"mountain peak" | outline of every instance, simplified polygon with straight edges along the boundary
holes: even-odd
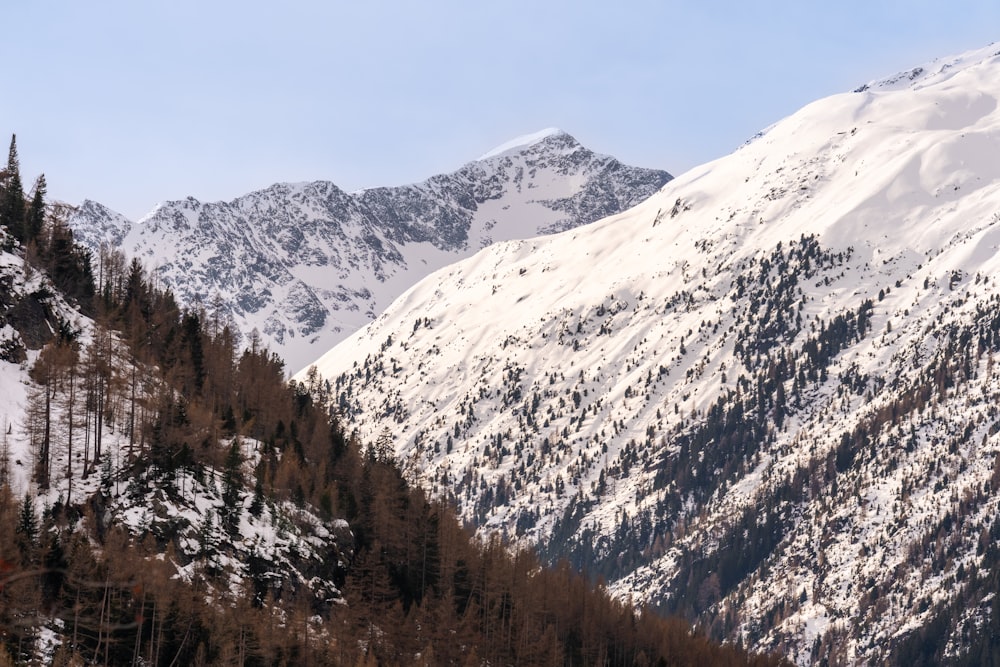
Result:
[[[257,329],[264,343],[297,371],[378,314],[405,289],[432,271],[470,255],[491,243],[555,232],[590,223],[633,206],[657,191],[671,177],[667,172],[622,166],[613,158],[583,149],[569,134],[551,128],[513,141],[496,150],[506,156],[486,162],[470,162],[452,174],[440,174],[413,185],[367,189],[350,195],[328,181],[278,183],[227,202],[202,203],[193,198],[165,202],[134,225],[112,224],[97,209],[82,211],[69,222],[94,250],[110,235],[115,246],[156,268],[157,278],[172,288],[182,305],[194,304],[214,294],[226,295],[228,311],[243,334]],[[531,157],[532,166],[506,164],[509,157]]]
[[[501,144],[479,157],[476,161],[481,161],[497,157],[506,153],[522,149],[534,145],[552,137],[564,137],[571,138],[569,134],[560,129],[551,127],[533,133],[520,136]]]
[[[92,222],[87,228],[74,230],[77,240],[86,245],[95,249],[103,242],[115,245],[119,244],[131,228],[132,222],[124,216],[93,200],[86,199],[78,206],[74,215],[85,217]]]

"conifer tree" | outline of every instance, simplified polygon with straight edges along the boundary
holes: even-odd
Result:
[[[44,174],[41,174],[36,180],[33,189],[32,199],[27,211],[24,222],[24,234],[26,243],[32,241],[39,242],[41,238],[41,233],[44,225],[45,211],[45,199],[47,192],[47,187]]]
[[[223,474],[223,492],[222,497],[224,509],[223,513],[225,528],[230,535],[234,535],[238,532],[241,513],[240,492],[243,486],[243,480],[240,471],[242,460],[238,440],[234,439],[228,451]]]
[[[5,173],[5,182],[0,199],[0,226],[6,227],[15,239],[21,242],[25,240],[24,230],[25,208],[24,194],[19,169],[19,162],[16,145],[16,135],[12,135],[9,151],[8,161]]]
[[[30,493],[26,493],[23,501],[20,507],[17,524],[15,529],[16,541],[21,552],[23,559],[28,560],[33,555],[34,549],[38,536],[38,526],[37,519],[34,508],[34,504]]]

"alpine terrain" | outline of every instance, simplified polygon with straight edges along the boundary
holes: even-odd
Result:
[[[760,650],[779,650],[799,664],[979,664],[1000,655],[1000,271],[1000,48],[995,46],[943,60],[815,102],[772,126],[730,155],[681,175],[632,210],[552,236],[499,243],[423,279],[368,325],[331,350],[298,379],[329,401],[362,437],[391,441],[407,475],[435,495],[448,498],[479,530],[538,547],[548,560],[567,558],[620,596],[693,618],[713,636]],[[473,248],[479,239],[470,231],[459,238]]]
[[[221,314],[180,306],[158,278],[117,250],[103,250],[97,259],[75,242],[61,206],[46,204],[44,176],[25,195],[14,137],[0,177],[0,665],[580,665],[707,665],[768,667],[786,664],[779,655],[753,655],[742,647],[712,642],[681,618],[663,618],[617,599],[567,566],[546,569],[535,554],[472,535],[449,506],[406,482],[386,439],[363,442],[346,433],[341,421],[302,384],[287,381],[283,361],[253,336],[244,347]]]
[[[620,212],[647,198],[671,178],[667,172],[626,166],[614,158],[593,153],[563,131],[551,129],[510,141],[453,173],[433,177],[421,183],[346,193],[330,182],[278,184],[227,202],[203,203],[190,198],[163,204],[135,224],[98,203],[86,200],[68,220],[78,239],[97,253],[102,243],[141,260],[186,306],[225,311],[244,335],[257,329],[261,342],[280,355],[292,372],[302,368],[332,346],[374,318],[403,291],[434,270],[472,254],[491,243],[565,230]]]

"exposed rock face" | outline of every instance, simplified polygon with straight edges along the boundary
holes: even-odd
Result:
[[[23,259],[11,253],[3,252],[0,256],[0,361],[20,364],[28,359],[28,351],[41,349],[46,343],[53,339],[61,327],[66,327],[68,331],[75,331],[80,327],[76,320],[80,318],[43,275],[27,268]]]

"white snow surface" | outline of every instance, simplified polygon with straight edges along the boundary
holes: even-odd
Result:
[[[809,104],[734,153],[680,175],[645,202],[600,222],[543,238],[505,241],[433,273],[401,295],[382,315],[319,358],[315,366],[329,383],[333,400],[367,440],[389,424],[408,473],[435,494],[449,495],[480,528],[544,546],[570,507],[583,513],[573,533],[611,537],[625,517],[649,513],[670,486],[654,491],[659,463],[676,452],[672,439],[695,425],[740,376],[754,377],[735,349],[744,327],[762,327],[763,316],[802,320],[779,344],[796,352],[826,324],[872,299],[871,331],[836,354],[827,377],[803,387],[801,402],[754,455],[701,506],[691,497],[680,515],[652,519],[681,524],[636,567],[608,583],[619,596],[659,603],[670,598],[679,565],[689,554],[710,554],[727,545],[729,525],[801,471],[834,452],[842,435],[891,408],[947,348],[948,332],[994,311],[1000,273],[1000,54],[991,46]],[[1000,399],[1000,371],[984,356],[970,361],[974,379],[960,392],[942,393],[939,405],[884,426],[871,450],[837,480],[789,508],[788,529],[765,563],[715,604],[715,610],[738,607],[740,621],[731,635],[762,649],[781,648],[800,664],[809,664],[820,639],[835,640],[851,663],[877,664],[893,640],[930,619],[925,602],[948,600],[961,588],[954,575],[959,563],[977,563],[975,540],[956,534],[960,556],[938,572],[912,563],[911,552],[967,499],[965,526],[987,525],[1000,509],[1000,498],[980,496],[1000,451],[994,406]],[[797,268],[794,309],[766,314],[735,287],[738,279],[760,275],[760,285],[773,288],[782,276],[774,263],[812,236],[831,257],[825,264]],[[773,625],[760,629],[776,608],[786,610]],[[868,594],[873,582],[884,590],[877,605]],[[861,390],[844,389],[855,376]]]

